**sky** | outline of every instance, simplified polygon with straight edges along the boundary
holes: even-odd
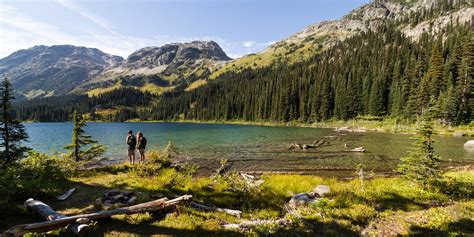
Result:
[[[161,46],[168,43],[185,42],[196,40],[212,40],[218,43],[230,57],[234,58],[263,50],[271,44],[302,30],[309,25],[325,20],[338,19],[352,10],[368,2],[368,0],[47,0],[0,0],[0,58],[5,57],[17,50],[28,48],[37,45],[48,45],[69,44],[97,48],[107,53],[118,55],[125,58],[133,52],[147,46]]]

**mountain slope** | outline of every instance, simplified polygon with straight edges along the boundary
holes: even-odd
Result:
[[[120,57],[107,54],[97,49],[67,45],[59,45],[55,46],[37,46],[27,49],[17,51],[6,57],[0,60],[0,77],[6,76],[10,79],[17,93],[28,98],[65,94],[69,92],[79,85],[94,77],[106,69],[114,66],[120,63],[123,59]]]
[[[125,86],[129,86],[156,93],[160,93],[178,87],[185,87],[200,79],[204,79],[211,73],[227,61],[232,60],[225,53],[218,44],[212,41],[194,41],[187,43],[177,43],[169,44],[159,47],[147,47],[139,50],[133,53],[124,61],[118,66],[105,71],[99,75],[93,80],[83,85],[75,91],[80,92],[86,92],[90,95],[95,95],[121,87]]]
[[[395,22],[405,35],[410,37],[415,40],[419,38],[423,33],[431,30],[434,34],[447,27],[451,19],[457,20],[459,24],[469,22],[474,14],[474,9],[471,2],[467,0],[450,1],[446,0],[391,0],[379,1],[377,0],[354,10],[339,20],[325,21],[309,26],[302,31],[295,34],[270,46],[262,52],[248,55],[230,62],[209,77],[216,78],[223,73],[229,71],[239,71],[248,68],[255,68],[270,65],[279,62],[295,63],[303,61],[325,50],[330,48],[337,43],[362,32],[375,29],[380,26],[389,22]]]

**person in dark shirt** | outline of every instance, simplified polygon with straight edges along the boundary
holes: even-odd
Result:
[[[126,139],[126,143],[128,147],[128,157],[131,164],[134,164],[135,162],[135,150],[137,143],[136,137],[133,135],[133,131],[131,130],[129,130]]]
[[[142,132],[138,132],[137,135],[137,146],[140,156],[140,162],[144,163],[145,161],[145,151],[147,143],[147,141],[145,137],[144,137]]]

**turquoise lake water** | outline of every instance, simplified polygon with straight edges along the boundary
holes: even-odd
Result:
[[[400,157],[405,156],[412,141],[409,135],[372,132],[360,133],[338,133],[331,129],[276,127],[237,125],[203,124],[184,123],[88,123],[85,130],[97,140],[108,147],[106,157],[113,161],[121,161],[126,159],[125,137],[128,130],[139,131],[143,132],[148,141],[148,149],[163,149],[170,140],[179,148],[182,159],[194,160],[204,166],[214,166],[222,159],[227,159],[233,163],[233,167],[240,170],[253,171],[287,171],[309,173],[352,170],[359,164],[363,164],[367,168],[376,171],[390,171],[395,167]],[[28,145],[34,149],[43,152],[62,151],[62,147],[71,141],[72,123],[26,123],[26,127],[30,137]],[[437,137],[435,147],[437,154],[445,161],[445,165],[464,165],[474,163],[474,154],[463,149],[463,145],[469,138]],[[321,148],[304,151],[287,149],[291,143],[309,144],[322,139],[329,141],[329,145]],[[348,153],[345,144],[352,148],[362,146],[367,149],[367,153]]]

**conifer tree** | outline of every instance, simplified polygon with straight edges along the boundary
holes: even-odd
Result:
[[[443,58],[441,53],[441,49],[440,42],[436,42],[431,52],[429,63],[429,69],[428,67],[427,77],[429,78],[430,90],[430,95],[435,95],[433,96],[437,97],[439,93],[446,85],[446,84],[443,78]]]
[[[435,111],[433,108],[435,101],[434,97],[431,98],[429,107],[424,110],[420,118],[416,139],[414,146],[409,152],[408,156],[401,158],[401,161],[396,170],[398,172],[407,179],[426,186],[430,185],[439,180],[441,172],[439,166],[440,162],[440,158],[434,154],[434,149],[433,145],[434,143],[433,136],[434,132],[432,122],[433,115]]]
[[[474,94],[473,90],[474,78],[474,46],[472,34],[463,41],[463,54],[462,59],[460,63],[459,70],[459,76],[456,90],[459,101],[458,114],[457,112],[458,123],[465,123],[472,119],[471,114],[474,109]]]
[[[13,114],[12,107],[12,100],[14,100],[14,96],[11,84],[6,76],[1,84],[0,91],[0,107],[1,105],[0,114],[1,119],[0,124],[0,134],[1,138],[0,147],[2,148],[1,155],[0,165],[4,166],[24,157],[24,154],[30,149],[20,143],[28,139],[28,135],[24,127],[21,122],[15,119]]]
[[[106,147],[101,144],[97,144],[96,140],[92,139],[92,137],[86,134],[83,128],[86,124],[86,120],[83,115],[75,111],[72,118],[74,124],[72,132],[72,143],[65,147],[69,152],[68,156],[73,159],[77,162],[84,160],[90,159],[102,155],[106,151]],[[89,147],[84,151],[81,149],[86,146]]]

